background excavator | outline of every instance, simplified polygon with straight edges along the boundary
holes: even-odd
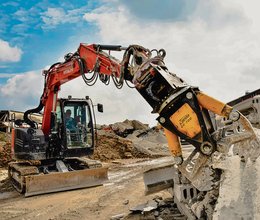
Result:
[[[64,62],[53,64],[47,71],[43,71],[45,81],[43,93],[38,107],[27,111],[24,118],[25,122],[29,124],[31,128],[17,128],[12,131],[12,144],[14,155],[17,161],[9,164],[9,174],[16,188],[27,196],[90,186],[101,184],[107,177],[107,169],[100,167],[98,163],[81,158],[92,153],[94,148],[95,140],[92,105],[90,99],[58,99],[58,93],[62,84],[81,76],[87,85],[94,85],[98,78],[106,85],[112,80],[117,88],[121,88],[124,82],[138,91],[153,109],[152,113],[160,114],[157,119],[164,129],[170,151],[174,159],[174,165],[147,171],[144,177],[147,193],[170,187],[175,195],[177,205],[188,218],[193,219],[204,217],[208,219],[212,218],[214,207],[205,211],[205,203],[216,203],[222,171],[218,168],[214,168],[211,163],[216,156],[225,156],[231,149],[243,160],[258,158],[260,145],[257,137],[249,121],[239,111],[234,111],[232,107],[205,94],[195,87],[189,85],[175,74],[170,72],[164,64],[165,50],[150,50],[138,45],[132,45],[125,47],[115,45],[81,44],[76,52],[67,54]],[[28,118],[31,113],[39,112],[44,108],[42,128],[37,130],[37,124]],[[180,137],[194,146],[194,150],[187,158],[183,158]],[[223,126],[219,128],[214,127],[211,118],[212,113],[226,118]],[[67,127],[66,112],[71,112],[76,122],[73,129]],[[123,57],[120,61],[110,55],[110,51],[124,51]]]

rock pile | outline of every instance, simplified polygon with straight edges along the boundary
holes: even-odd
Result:
[[[122,137],[126,137],[130,134],[137,130],[141,131],[149,129],[149,126],[140,122],[136,120],[128,120],[128,119],[122,122],[117,122],[108,126],[114,131],[114,133]]]

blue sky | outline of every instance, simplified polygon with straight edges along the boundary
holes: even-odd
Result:
[[[17,62],[1,62],[0,73],[15,73],[26,72],[35,69],[40,69],[56,61],[59,56],[66,53],[69,47],[73,48],[78,46],[81,38],[85,35],[86,37],[86,42],[88,39],[87,32],[92,32],[93,27],[82,19],[84,13],[90,11],[99,6],[99,1],[79,1],[75,0],[47,1],[29,0],[31,1],[4,1],[1,3],[0,16],[0,39],[9,42],[9,45],[18,47],[22,50],[21,59]],[[78,36],[79,40],[71,40],[74,36]],[[5,78],[0,78],[1,83],[5,82]],[[66,15],[70,14],[65,21]]]
[[[25,1],[17,0],[19,1],[2,1],[0,12],[0,39],[8,42],[11,47],[16,46],[21,50],[21,59],[17,62],[1,62],[0,69],[0,73],[21,73],[36,69],[40,69],[55,62],[59,57],[68,52],[68,49],[76,48],[83,39],[86,42],[91,43],[97,27],[82,19],[84,14],[105,5],[118,5],[118,2],[109,3],[105,1],[91,0],[93,1],[81,0],[58,0],[50,1],[46,0],[42,1],[35,0]],[[158,1],[143,0],[141,4],[139,0],[122,1],[136,17],[146,20],[159,20],[163,21],[174,20],[185,20],[195,7],[197,1],[193,1],[189,4],[187,0],[165,0],[163,5]],[[8,77],[0,78],[0,83],[5,83]],[[99,40],[97,36],[94,40]]]
[[[259,88],[260,82],[259,74],[260,70],[260,16],[258,11],[260,4],[259,0],[236,0],[191,0],[96,0],[92,1],[70,0],[39,1],[34,0],[26,1],[22,0],[6,1],[0,0],[0,109],[8,109],[25,110],[38,105],[43,86],[41,70],[60,60],[66,53],[76,51],[80,43],[93,43],[118,44],[126,46],[130,44],[139,44],[149,48],[163,48],[167,51],[166,64],[171,71],[176,73],[193,86],[199,86],[201,90],[216,98],[227,102],[240,96],[246,91],[251,91]],[[155,116],[150,116],[151,109],[136,92],[125,87],[118,92],[113,85],[106,87],[100,83],[95,87],[88,89],[81,79],[63,85],[60,96],[66,96],[70,94],[79,97],[89,95],[93,97],[94,102],[100,102],[104,104],[106,114],[99,115],[100,123],[106,123],[123,120],[127,118],[138,119],[153,125]]]

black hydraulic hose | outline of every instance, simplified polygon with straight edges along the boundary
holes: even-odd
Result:
[[[89,78],[87,78],[84,70],[87,69],[85,62],[83,59],[79,58],[77,59],[80,67],[80,72],[85,82],[90,83],[94,81],[95,80],[96,80],[97,75],[95,70],[96,68],[96,63],[95,66],[92,71],[89,71],[87,70],[86,73],[93,73],[93,75]]]
[[[135,88],[134,84],[132,87],[126,79],[125,81],[126,85],[130,88]]]
[[[110,81],[110,76],[109,75],[105,75],[99,74],[99,77],[100,81],[106,85],[109,85]]]
[[[122,50],[122,46],[120,45],[103,45],[97,44],[93,46],[95,47],[94,48],[98,50],[105,50],[116,51],[120,51]]]
[[[35,123],[36,124],[33,120],[29,119],[29,114],[34,113],[38,113],[42,110],[44,106],[40,100],[40,102],[37,108],[27,110],[24,114],[24,122],[28,124],[29,126],[30,124],[30,127],[35,129],[36,127]]]
[[[83,60],[79,58],[80,59],[77,59],[80,69],[80,74],[81,74],[84,81],[88,86],[93,86],[96,82],[98,77],[98,73],[95,71],[94,70],[93,76],[89,79],[85,76],[84,67],[84,60]]]
[[[111,75],[113,81],[117,89],[121,89],[123,87],[123,83],[124,81],[121,82],[117,80],[117,78],[113,75]]]
[[[24,117],[24,122],[28,124],[29,126],[30,124],[30,127],[35,129],[37,123],[32,120],[28,117],[31,113],[38,113],[42,110],[44,106],[42,102],[42,99],[44,92],[43,92],[42,96],[41,96],[39,105],[36,108],[30,109],[26,111],[25,111],[24,115],[23,119]],[[47,81],[48,74],[51,69],[56,65],[60,64],[60,62],[56,62],[58,63],[54,63],[48,70],[47,72],[46,70],[46,74],[43,74],[45,78],[44,83],[44,90],[45,90],[47,82],[46,79]]]
[[[52,64],[48,70],[49,71],[55,66],[59,64],[61,64],[61,62],[57,62],[53,64]]]

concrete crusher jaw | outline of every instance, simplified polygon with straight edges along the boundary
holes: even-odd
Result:
[[[260,189],[260,142],[259,138],[251,124],[242,114],[238,113],[237,117],[232,120],[225,121],[224,125],[211,134],[217,143],[217,150],[210,156],[204,155],[196,149],[191,152],[181,165],[169,164],[151,169],[144,173],[144,179],[146,195],[163,189],[167,189],[171,192],[180,211],[190,219],[199,219],[203,217],[207,219],[227,219],[235,219],[239,218],[250,219],[253,215],[255,220],[260,218],[260,214],[254,210],[260,210],[260,197],[255,194],[255,190]]]
[[[103,185],[104,182],[108,180],[108,174],[107,176],[108,167],[101,167],[100,162],[87,159],[77,158],[67,158],[66,161],[58,160],[49,164],[45,164],[35,163],[33,164],[29,161],[11,162],[9,165],[9,176],[12,181],[13,185],[18,192],[24,193],[25,197],[49,193],[83,188],[96,186]],[[81,163],[80,169],[76,170],[71,168],[71,163],[76,163]],[[55,170],[53,169],[51,170],[47,167],[52,167],[55,166]]]

